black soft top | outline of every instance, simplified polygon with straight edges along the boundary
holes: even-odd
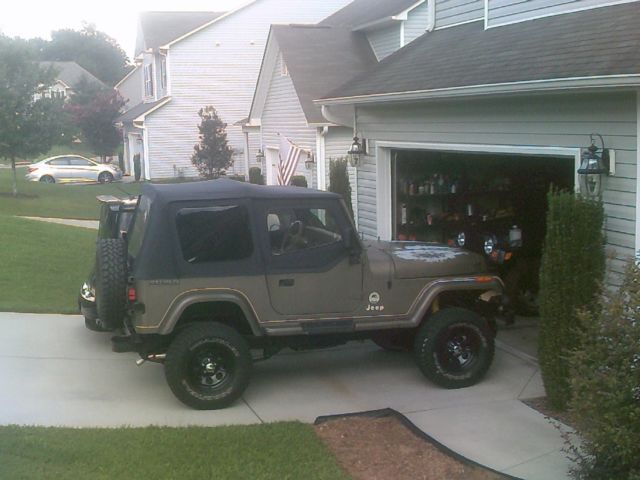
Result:
[[[227,179],[215,180],[174,184],[144,184],[142,188],[142,194],[148,196],[153,202],[168,203],[176,201],[220,200],[246,198],[263,199],[300,199],[323,198],[340,198],[338,194],[300,187],[266,186],[258,185]]]

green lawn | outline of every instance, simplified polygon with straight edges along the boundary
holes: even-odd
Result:
[[[178,479],[182,480],[199,479],[274,479],[337,480],[349,478],[339,467],[334,459],[315,434],[311,426],[298,423],[279,423],[262,425],[207,428],[75,429],[23,427],[0,427],[0,478],[16,480],[21,479],[92,480],[132,479],[143,480]]]
[[[92,266],[95,250],[96,231],[81,228],[58,225],[32,220],[17,219],[0,214],[0,263],[2,270],[0,277],[0,311],[43,313],[77,313],[77,295],[81,284],[87,277]]]
[[[99,205],[96,199],[96,195],[106,195],[110,194],[122,197],[127,196],[122,190],[134,195],[139,193],[139,184],[127,184],[115,183],[107,185],[84,185],[42,184],[38,182],[29,182],[25,180],[26,168],[17,168],[18,191],[21,195],[16,198],[10,195],[12,186],[11,175],[11,169],[4,168],[0,170],[0,214],[23,216],[53,217],[83,219],[97,219],[99,215]]]

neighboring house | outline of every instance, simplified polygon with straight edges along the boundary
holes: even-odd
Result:
[[[433,30],[316,102],[329,122],[353,128],[370,142],[370,154],[358,170],[357,195],[360,231],[370,238],[395,239],[406,223],[406,185],[430,185],[433,170],[464,161],[472,172],[472,178],[500,178],[501,172],[496,165],[528,172],[531,178],[521,188],[533,198],[538,174],[555,175],[555,180],[575,188],[581,152],[590,145],[590,133],[600,134],[615,157],[615,172],[604,179],[603,199],[606,215],[606,240],[611,259],[609,265],[609,283],[618,285],[624,261],[640,250],[640,207],[637,171],[640,167],[640,3],[636,1],[585,0],[563,1],[530,0],[525,2],[436,0],[428,5],[435,12]]]
[[[67,99],[74,94],[74,88],[83,78],[87,81],[105,87],[105,84],[89,72],[75,62],[69,61],[44,61],[38,63],[42,69],[52,69],[55,74],[55,82],[44,92],[35,95],[36,100],[42,97],[49,98],[60,98]]]
[[[127,112],[123,122],[126,142],[134,136],[142,157],[144,177],[154,179],[198,175],[190,161],[194,146],[198,140],[199,110],[208,105],[214,106],[227,125],[228,142],[234,150],[234,172],[245,174],[248,166],[247,157],[255,154],[257,147],[252,147],[252,152],[245,152],[242,128],[238,123],[248,112],[258,75],[269,29],[272,23],[316,23],[347,4],[349,0],[307,0],[303,4],[297,0],[254,0],[235,10],[223,14],[210,12],[178,12],[152,12],[141,16],[136,56],[141,72],[142,103],[147,106],[137,110],[138,116],[130,120]],[[134,150],[127,147],[129,162],[133,157]]]

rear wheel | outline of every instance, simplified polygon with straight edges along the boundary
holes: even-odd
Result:
[[[449,389],[461,388],[473,385],[482,379],[488,370],[492,362],[494,354],[494,338],[487,322],[474,312],[460,308],[447,308],[438,312],[427,319],[418,332],[415,339],[414,352],[416,362],[424,375],[434,383]]]
[[[109,172],[101,172],[98,177],[99,184],[100,183],[109,183],[113,182],[114,178],[112,174]]]
[[[51,184],[55,183],[55,179],[51,176],[49,175],[45,175],[41,177],[39,181],[43,183],[46,183]]]
[[[231,404],[242,395],[249,382],[252,364],[251,354],[246,341],[236,330],[220,323],[195,323],[179,333],[168,349],[165,362],[165,376],[171,390],[180,401],[194,409],[205,410],[221,409]]]
[[[127,257],[126,245],[123,239],[101,239],[97,241],[96,264],[96,277],[95,282],[97,315],[106,329],[114,329],[122,326],[126,305],[126,291]]]

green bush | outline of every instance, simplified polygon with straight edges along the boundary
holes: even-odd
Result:
[[[347,161],[344,157],[336,160],[331,160],[330,165],[330,180],[329,191],[336,193],[342,196],[347,206],[349,212],[353,219],[352,192],[347,167]]]
[[[258,167],[251,167],[249,170],[249,182],[253,184],[260,185],[264,185],[264,178],[262,174],[261,169]]]
[[[575,473],[578,478],[598,480],[613,479],[640,480],[640,268],[632,261],[627,269],[622,285],[619,289],[607,291],[595,313],[581,312],[580,319],[583,330],[581,334],[581,347],[570,355],[572,395],[569,406],[578,431],[583,440],[579,466]]]
[[[602,204],[567,192],[551,192],[548,197],[547,230],[542,257],[540,276],[540,314],[539,359],[543,381],[548,398],[553,408],[564,410],[570,397],[568,360],[567,355],[579,346],[577,313],[579,309],[592,306],[603,279],[605,266],[604,241],[602,230],[604,216]]]
[[[290,183],[291,186],[294,186],[307,188],[308,186],[307,180],[305,176],[303,175],[296,175],[291,178]]]
[[[139,181],[141,177],[141,155],[139,154],[135,154],[133,158],[134,174],[135,181]]]

